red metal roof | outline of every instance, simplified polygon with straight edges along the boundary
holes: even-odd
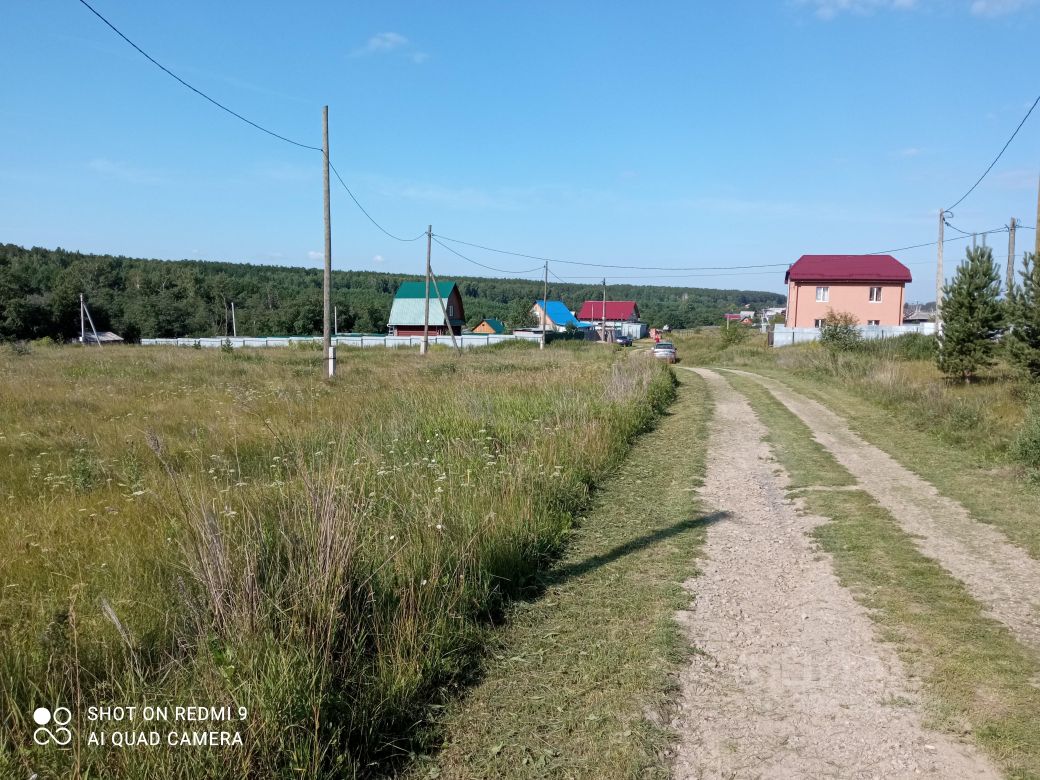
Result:
[[[890,255],[804,255],[788,268],[784,281],[809,282],[825,281],[830,282],[880,281],[884,282],[909,283],[912,279],[909,269]]]
[[[638,309],[635,301],[605,301],[605,317],[603,316],[604,308],[604,301],[584,301],[577,319],[594,322],[604,319],[609,320],[623,320],[638,319]]]

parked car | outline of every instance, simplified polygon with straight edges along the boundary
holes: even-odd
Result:
[[[656,344],[653,350],[653,357],[664,360],[669,363],[675,363],[678,359],[676,347],[671,342],[661,341]]]
[[[632,337],[625,335],[621,335],[616,337],[615,343],[621,346],[626,346],[624,347],[632,346],[633,342]]]

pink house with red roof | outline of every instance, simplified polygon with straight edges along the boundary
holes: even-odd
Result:
[[[902,324],[905,284],[913,280],[909,269],[890,255],[804,255],[787,270],[785,280],[789,287],[786,326],[801,328],[821,327],[829,310],[852,313],[861,325],[893,326]]]

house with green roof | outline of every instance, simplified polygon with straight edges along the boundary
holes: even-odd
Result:
[[[505,333],[506,329],[505,325],[501,320],[494,318],[484,318],[473,330],[474,333],[492,335]]]
[[[388,326],[391,334],[397,336],[407,336],[422,335],[424,328],[424,314],[426,303],[426,281],[402,282],[394,298],[389,317]],[[455,282],[441,281],[435,285],[431,282],[429,305],[429,332],[433,335],[447,335],[449,326],[456,335],[461,335],[465,318],[461,294]],[[438,291],[445,304],[443,312],[438,297]]]

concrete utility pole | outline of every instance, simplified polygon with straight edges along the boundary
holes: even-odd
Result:
[[[425,281],[424,314],[424,321],[423,338],[419,354],[426,355],[429,348],[429,312],[430,290],[431,275],[432,231],[432,225],[429,225],[427,232],[427,247]]]
[[[233,301],[231,303],[232,333],[233,331],[232,335],[237,338],[237,327],[235,311],[235,305]]]
[[[338,327],[338,306],[333,306],[333,333],[337,335],[339,330]]]
[[[1006,294],[1010,296],[1014,283],[1015,244],[1017,220],[1012,216],[1009,226],[1009,240],[1008,257],[1006,271]]]
[[[81,329],[80,343],[85,345],[85,318],[84,295],[81,293],[79,297],[80,301]]]
[[[945,214],[944,209],[939,209],[939,217],[937,255],[936,290],[936,317],[937,325],[941,320],[942,290],[944,283],[943,255],[944,243],[944,236]]]
[[[601,337],[604,342],[606,342],[606,318],[605,314],[606,296],[606,282],[604,277],[603,282],[602,311],[601,309]]]
[[[545,349],[546,340],[547,308],[547,292],[548,264],[546,260],[544,267],[544,279],[541,324],[541,332],[540,349]]]
[[[461,355],[461,348],[456,339],[453,327],[451,323],[447,309],[439,288],[439,284],[431,269],[430,275],[442,310],[443,320],[451,337],[453,346]]]
[[[324,206],[324,265],[323,288],[323,350],[327,359],[326,378],[332,378],[335,374],[336,361],[335,350],[331,342],[331,254],[332,250],[331,237],[330,178],[329,169],[330,164],[329,149],[328,118],[328,106],[324,106],[322,114],[323,132],[323,184]]]

